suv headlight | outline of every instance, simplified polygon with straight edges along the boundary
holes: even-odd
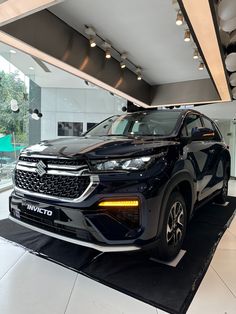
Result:
[[[143,170],[152,165],[156,158],[156,156],[145,156],[143,157],[132,158],[126,159],[120,159],[97,161],[92,161],[91,163],[94,171],[99,171],[122,170]]]

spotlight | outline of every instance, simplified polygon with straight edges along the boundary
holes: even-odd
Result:
[[[96,47],[96,42],[94,37],[92,35],[89,40],[90,44],[90,47],[93,47],[91,48]]]
[[[139,66],[136,70],[137,78],[137,80],[142,80],[142,76],[141,69]]]
[[[126,66],[125,60],[127,59],[127,53],[122,53],[121,55],[121,59],[120,66],[123,70]]]
[[[111,57],[111,44],[106,42],[105,41],[103,45],[105,49],[105,55],[106,59],[110,59]]]
[[[15,54],[16,54],[16,51],[12,49],[10,49],[10,53]]]
[[[121,61],[120,64],[120,66],[123,70],[126,66],[127,65],[123,62],[125,61]]]
[[[198,69],[200,70],[204,70],[204,63],[202,62],[200,62]]]
[[[176,25],[179,26],[183,24],[184,18],[182,12],[179,10],[177,14],[176,21]]]
[[[29,69],[30,70],[34,70],[34,67],[30,66]]]
[[[107,48],[106,51],[106,55],[105,55],[107,59],[110,59],[111,57],[111,53],[109,48]]]
[[[199,54],[197,49],[194,49],[193,58],[194,59],[198,59],[199,58]]]
[[[189,42],[190,40],[190,33],[189,29],[186,29],[184,35],[184,40],[185,42]]]
[[[96,33],[94,28],[92,27],[85,26],[85,32],[88,36],[89,37],[90,47],[92,47],[92,48],[96,46],[96,40],[95,42],[96,37]]]

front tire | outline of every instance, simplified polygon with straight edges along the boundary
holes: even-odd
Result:
[[[156,251],[158,258],[164,260],[169,261],[175,258],[178,254],[182,246],[186,231],[187,220],[187,216],[186,205],[183,197],[180,192],[175,191],[170,194],[165,210],[165,214],[162,229],[160,236],[160,240]]]

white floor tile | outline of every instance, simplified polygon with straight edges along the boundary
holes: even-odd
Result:
[[[90,279],[84,276],[80,275],[77,278],[75,286],[67,309],[66,314],[73,314],[77,313],[86,314],[91,314],[93,313],[102,314],[156,314],[157,310],[153,307],[126,295],[120,292],[114,290]]]
[[[25,253],[25,251],[23,248],[19,247],[16,246],[0,238],[0,280],[19,260]]]
[[[77,274],[60,266],[29,253],[26,253],[12,269],[0,281],[0,314],[64,314],[66,306],[76,278]]]
[[[235,314],[236,312],[236,300],[234,296],[224,284],[214,270],[210,267],[207,272],[207,273],[200,286],[200,288],[197,292],[187,312],[187,314]]]
[[[225,250],[219,249],[215,254],[211,264],[213,268],[224,282],[234,295],[236,298],[236,250]],[[236,309],[235,307],[235,311],[236,313]]]
[[[228,230],[226,230],[217,248],[217,249],[232,250],[236,250],[236,236],[235,236]]]

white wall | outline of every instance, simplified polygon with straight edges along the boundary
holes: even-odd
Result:
[[[196,110],[201,112],[213,119],[233,119],[234,116],[236,119],[236,100],[235,100],[231,102],[220,103],[212,104],[201,106],[196,107]]]
[[[196,110],[201,112],[205,114],[216,121],[216,124],[219,119],[218,124],[221,129],[221,125],[225,125],[228,124],[229,133],[225,134],[224,135],[226,141],[229,145],[231,156],[231,175],[235,177],[236,177],[236,100],[233,100],[235,101],[225,103],[211,104],[203,106],[196,107]],[[224,129],[223,132],[221,133],[224,133]]]
[[[126,104],[126,100],[113,96],[107,91],[95,88],[82,89],[54,88],[41,88],[41,112],[43,113],[43,117],[41,120],[41,140],[57,138],[57,128],[58,122],[83,122],[83,130],[85,133],[87,122],[93,122],[97,123],[112,115],[122,113],[121,108]]]

